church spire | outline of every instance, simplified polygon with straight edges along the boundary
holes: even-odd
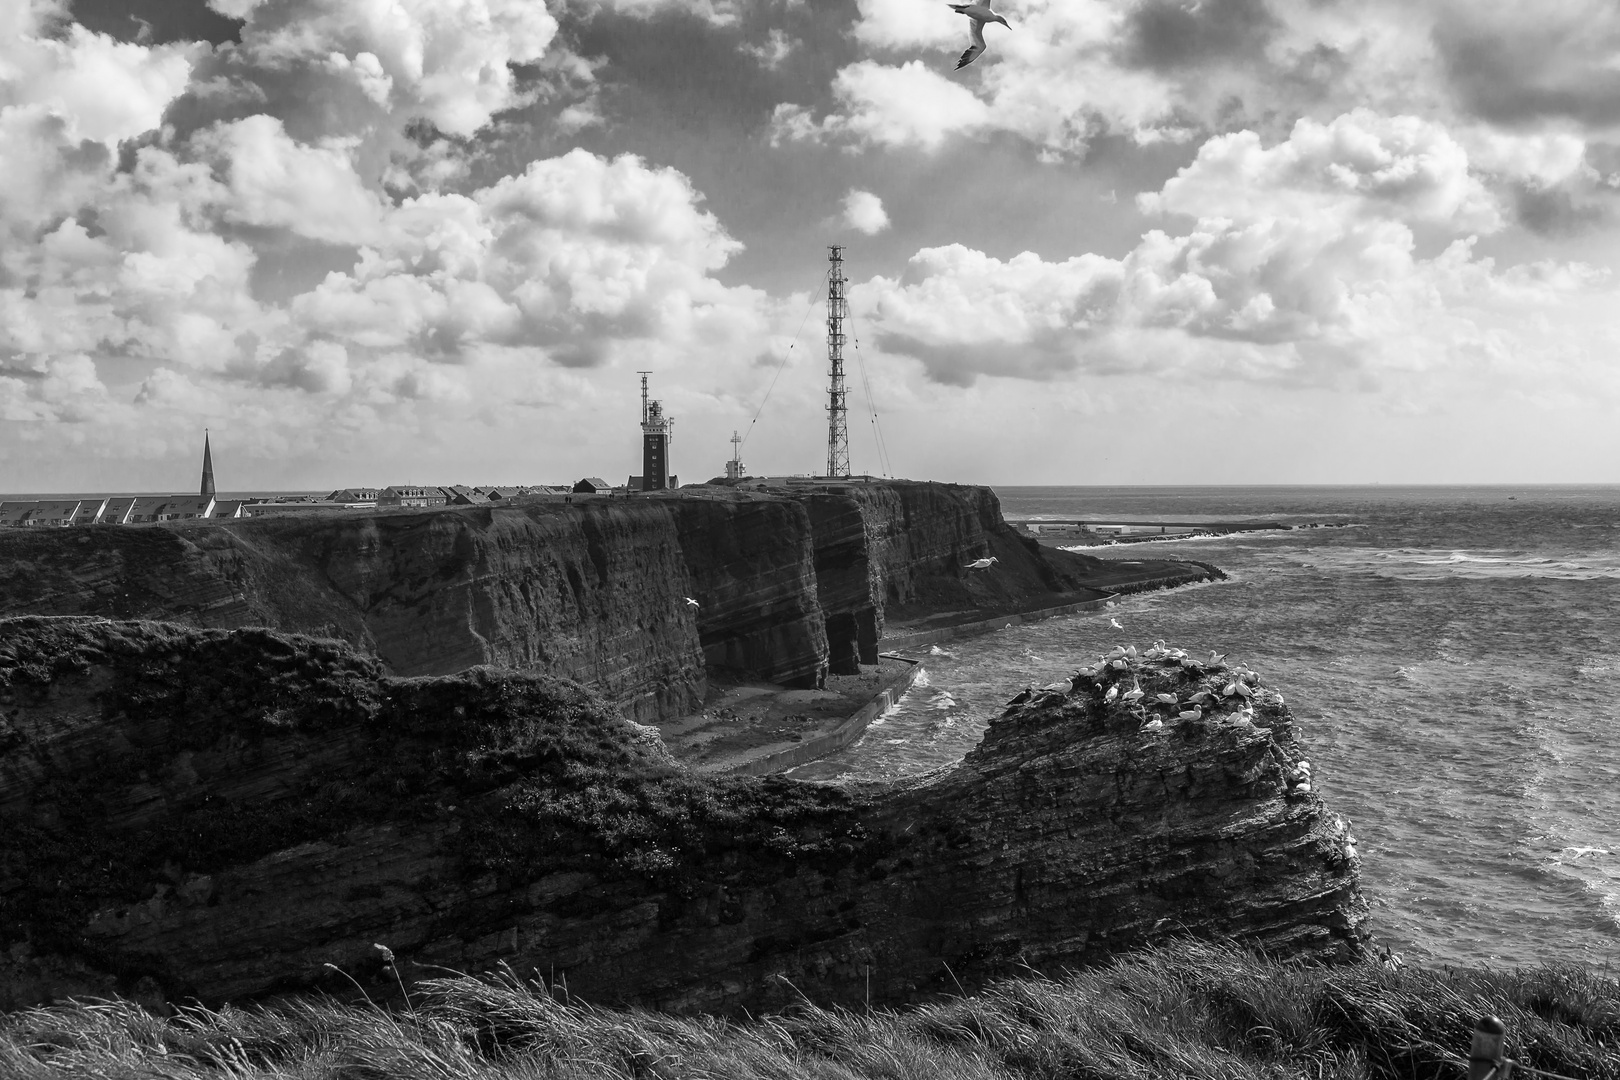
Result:
[[[215,483],[211,458],[211,451],[207,431],[205,427],[205,445],[202,469],[200,495],[204,497],[213,496],[215,492]]]

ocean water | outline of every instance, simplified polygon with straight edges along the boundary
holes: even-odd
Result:
[[[937,647],[926,657],[926,679],[849,751],[795,771],[801,777],[893,777],[949,763],[976,744],[989,718],[1023,685],[1048,683],[1116,644],[1166,642],[1195,651],[1216,649],[1251,665],[1289,700],[1324,800],[1353,821],[1375,935],[1410,962],[1524,967],[1557,960],[1620,972],[1620,486],[1505,488],[998,488],[1005,516],[1179,521],[1261,519],[1346,526],[1085,549],[1109,559],[1184,557],[1215,563],[1230,581],[1120,599],[1110,610],[1017,627]]]

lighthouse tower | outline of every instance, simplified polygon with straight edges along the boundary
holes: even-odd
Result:
[[[664,416],[662,402],[649,400],[648,371],[641,374],[642,404],[643,457],[642,491],[664,490],[670,487],[669,448],[672,438],[673,420]]]

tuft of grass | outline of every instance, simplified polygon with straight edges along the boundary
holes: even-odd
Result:
[[[78,1077],[263,1080],[529,1080],[573,1078],[780,1080],[1295,1080],[1458,1080],[1476,1015],[1494,1012],[1508,1025],[1510,1053],[1525,1065],[1584,1080],[1620,1080],[1620,984],[1604,974],[1565,968],[1502,972],[1384,968],[1372,963],[1328,968],[1291,965],[1227,946],[1186,941],[1121,957],[1108,965],[1052,980],[1036,974],[999,983],[982,993],[898,1011],[823,1009],[808,1001],[787,1012],[745,1022],[593,1008],[506,969],[478,978],[459,976],[425,981],[414,1011],[404,1014],[310,998],[268,1007],[208,1009],[192,1007],[160,1019],[125,1001],[78,1003],[26,1010],[0,1018],[0,1075],[26,1080]]]

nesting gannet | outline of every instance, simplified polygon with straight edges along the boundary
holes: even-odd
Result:
[[[1115,618],[1111,617],[1109,621],[1111,627],[1118,630],[1123,630],[1124,628],[1120,622]]]
[[[950,4],[951,10],[970,18],[971,44],[961,55],[955,68],[959,69],[969,64],[979,57],[987,49],[983,33],[986,22],[997,22],[1011,29],[1003,16],[991,10],[989,3],[972,3],[970,4]]]
[[[986,569],[999,560],[995,557],[989,557],[987,558],[982,558],[965,565],[964,569]]]

